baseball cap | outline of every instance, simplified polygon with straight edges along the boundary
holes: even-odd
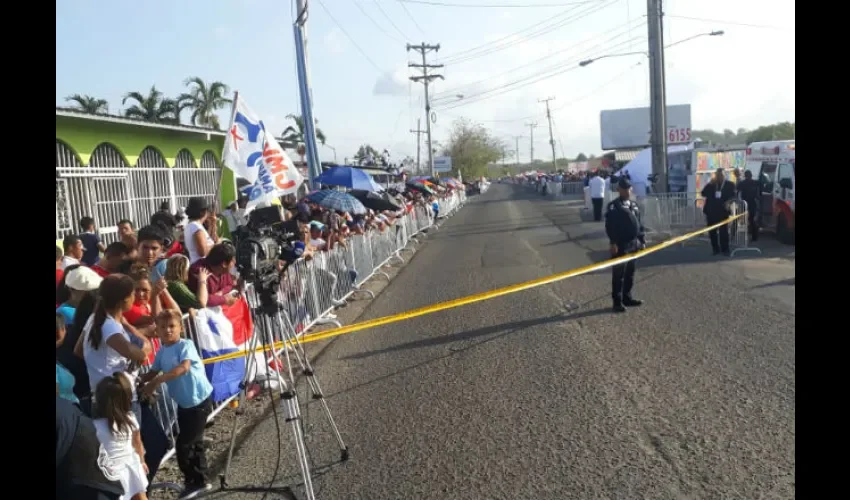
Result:
[[[65,277],[65,285],[71,289],[79,291],[90,291],[97,290],[101,283],[102,279],[96,272],[87,267],[78,267],[69,272]]]

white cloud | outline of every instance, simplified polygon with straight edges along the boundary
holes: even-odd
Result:
[[[337,55],[344,53],[346,49],[346,41],[342,33],[338,28],[335,27],[323,37],[323,43],[326,49],[330,54]]]
[[[377,78],[373,88],[373,95],[380,96],[403,96],[408,94],[408,76],[406,68],[400,68],[391,73],[386,73]]]

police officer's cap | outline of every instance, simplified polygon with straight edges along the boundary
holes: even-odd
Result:
[[[624,177],[620,177],[618,183],[618,188],[621,189],[629,189],[632,187],[631,183],[628,179]]]

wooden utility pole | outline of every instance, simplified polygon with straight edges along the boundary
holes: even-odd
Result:
[[[441,74],[429,74],[429,69],[443,68],[443,64],[428,64],[426,58],[426,54],[431,51],[439,51],[441,45],[431,45],[423,43],[416,45],[406,44],[407,51],[414,50],[421,54],[422,64],[408,63],[408,67],[418,68],[422,70],[422,75],[409,77],[411,81],[424,83],[424,89],[425,110],[428,157],[429,172],[431,176],[436,177],[436,173],[434,170],[431,125],[431,105],[429,95],[429,83],[436,78],[445,79]]]
[[[417,140],[416,169],[417,174],[421,175],[420,151],[421,147],[421,135],[426,132],[422,130],[420,125],[421,119],[417,117],[417,129],[409,131],[414,134],[415,132]]]

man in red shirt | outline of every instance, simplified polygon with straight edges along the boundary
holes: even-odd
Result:
[[[190,267],[189,272],[188,286],[194,293],[198,294],[198,275],[200,268],[206,268],[210,274],[207,280],[207,288],[208,294],[207,307],[213,307],[225,305],[230,306],[238,301],[238,296],[232,293],[236,288],[236,283],[231,272],[235,265],[235,250],[230,243],[221,243],[213,246],[206,257],[199,259]]]
[[[98,275],[104,278],[110,274],[118,272],[124,262],[130,258],[131,251],[124,242],[114,242],[108,245],[104,253],[104,257],[96,264],[91,267]]]

